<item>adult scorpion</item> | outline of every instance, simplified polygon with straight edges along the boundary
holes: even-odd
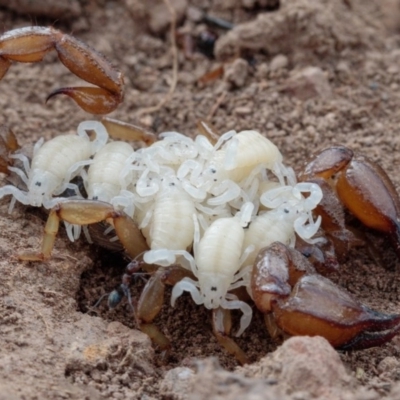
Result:
[[[109,295],[109,305],[114,308],[126,295],[130,301],[131,278],[143,268],[151,274],[134,311],[138,327],[145,332],[164,350],[170,346],[169,340],[153,322],[163,304],[165,284],[174,285],[171,301],[173,305],[183,292],[188,291],[196,304],[202,304],[213,312],[213,330],[219,342],[243,364],[248,358],[230,336],[231,326],[230,310],[237,309],[243,312],[237,336],[246,329],[252,319],[252,302],[265,316],[267,327],[273,337],[285,335],[323,335],[335,348],[360,349],[383,344],[400,332],[400,314],[389,315],[368,309],[345,290],[321,275],[305,256],[312,250],[320,263],[331,266],[335,263],[331,243],[342,257],[356,240],[345,224],[343,209],[348,210],[365,225],[389,237],[400,257],[399,197],[389,177],[378,165],[342,146],[325,149],[309,160],[298,177],[284,163],[279,149],[263,135],[253,130],[233,131],[220,135],[205,121],[199,123],[199,134],[194,140],[176,132],[162,133],[157,141],[155,136],[122,122],[103,118],[103,122],[87,121],[81,124],[76,135],[55,138],[46,143],[37,143],[31,160],[19,151],[14,134],[3,127],[0,143],[0,169],[3,174],[18,174],[26,186],[26,191],[7,185],[0,189],[0,198],[8,195],[25,204],[42,205],[50,209],[41,250],[18,255],[22,261],[43,261],[50,258],[61,220],[73,227],[106,221],[113,227],[126,252],[133,260],[127,267],[121,285]],[[123,99],[123,75],[101,55],[82,42],[53,28],[28,27],[7,32],[0,36],[0,80],[13,62],[40,62],[48,51],[55,50],[61,62],[74,74],[96,87],[59,88],[48,95],[47,100],[60,93],[69,96],[85,111],[102,115],[113,111]],[[148,146],[135,150],[122,142],[109,140],[108,135],[115,138],[127,137],[142,140]],[[74,176],[82,176],[88,197],[84,198],[71,181]],[[53,163],[54,155],[66,154],[64,165]],[[251,303],[241,298],[236,289],[247,289]],[[62,193],[67,187],[76,191],[73,198],[63,198]],[[25,171],[15,166],[15,160],[22,162]],[[96,139],[90,138],[89,131],[96,132]]]

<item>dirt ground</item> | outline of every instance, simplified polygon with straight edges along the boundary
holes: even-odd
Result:
[[[299,170],[308,156],[317,150],[336,144],[341,144],[363,153],[379,163],[388,173],[399,191],[400,141],[400,2],[396,0],[174,0],[181,37],[196,37],[210,28],[218,34],[213,59],[193,48],[193,52],[179,48],[178,82],[171,98],[155,112],[146,108],[157,105],[168,93],[173,77],[173,55],[168,23],[170,14],[163,1],[118,0],[71,0],[67,11],[52,0],[33,1],[0,1],[1,31],[31,25],[50,25],[76,36],[104,54],[125,74],[125,100],[111,117],[139,124],[158,133],[169,130],[196,135],[196,120],[208,118],[220,131],[256,129],[268,136],[281,150],[287,164]],[[253,362],[243,367],[221,349],[212,334],[209,311],[195,305],[189,296],[183,296],[172,309],[167,300],[156,322],[172,341],[172,353],[166,356],[154,350],[147,336],[136,330],[128,305],[124,303],[114,311],[108,311],[106,304],[93,308],[96,301],[119,285],[125,262],[121,255],[81,241],[70,243],[63,229],[58,236],[52,260],[44,263],[20,263],[14,254],[39,248],[45,219],[43,211],[18,205],[11,215],[7,213],[9,198],[0,201],[0,399],[233,399],[240,398],[257,399],[399,399],[400,392],[400,336],[378,348],[347,353],[336,352],[322,338],[292,338],[279,347],[269,337],[258,313],[249,329],[237,341]],[[20,143],[28,147],[42,137],[48,139],[60,133],[74,132],[80,121],[97,118],[82,111],[69,99],[60,97],[43,104],[47,94],[55,88],[80,83],[51,52],[41,64],[14,64],[0,83],[0,123],[9,125],[17,135]],[[386,261],[372,257],[366,246],[353,251],[333,279],[370,307],[386,313],[400,313],[400,267],[386,241],[377,239],[376,246]],[[224,19],[235,26],[229,31],[204,23],[203,14]],[[222,65],[225,73],[203,83],[201,77]],[[132,289],[132,296],[137,298],[143,285],[140,281]]]

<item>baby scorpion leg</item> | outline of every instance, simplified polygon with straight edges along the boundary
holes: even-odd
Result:
[[[118,236],[127,253],[133,258],[149,249],[143,236],[132,219],[122,212],[118,212],[108,203],[92,200],[68,200],[60,203],[51,210],[45,226],[41,252],[37,253],[26,253],[18,256],[19,260],[34,261],[42,261],[50,258],[61,219],[71,224],[82,225],[92,224],[106,220],[113,225]]]
[[[255,262],[252,275],[251,289],[253,298],[257,307],[266,314],[271,314],[279,330],[289,335],[295,335],[324,336],[335,348],[346,349],[363,349],[383,344],[387,342],[400,332],[400,315],[396,314],[388,315],[370,309],[353,298],[348,292],[322,276],[315,273],[307,265],[306,258],[299,264],[298,254],[296,250],[288,248],[279,242],[275,242],[270,246],[261,250]],[[274,330],[273,335],[277,334],[269,317],[269,329]]]
[[[50,27],[31,26],[10,31],[0,36],[0,79],[5,75],[12,61],[29,63],[41,61],[47,53],[55,49],[60,60],[71,72],[80,78],[96,86],[97,87],[75,87],[61,88],[54,91],[48,96],[46,101],[55,95],[62,94],[68,95],[83,109],[87,112],[95,114],[105,114],[111,112],[119,105],[123,98],[123,77],[121,72],[117,70],[101,55],[82,42],[69,35]]]

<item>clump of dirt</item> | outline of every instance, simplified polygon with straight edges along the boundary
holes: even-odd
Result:
[[[57,24],[51,7],[44,4],[38,15],[28,8],[29,1],[7,1],[0,10],[3,31],[32,24],[32,20],[70,32],[107,56],[125,75],[125,100],[110,117],[139,124],[158,133],[173,130],[195,136],[197,119],[209,118],[219,131],[255,129],[268,136],[281,150],[287,163],[299,171],[308,157],[317,150],[337,144],[345,145],[377,161],[388,173],[399,191],[400,141],[400,84],[399,53],[400,3],[396,0],[374,1],[370,0],[228,1],[176,0],[179,43],[187,43],[178,52],[178,83],[171,97],[155,112],[142,110],[157,105],[168,93],[173,76],[173,56],[166,8],[160,0],[157,7],[143,9],[143,2],[132,0],[117,1],[73,2],[79,11],[74,19],[57,11]],[[0,345],[0,399],[66,398],[73,399],[237,398],[239,394],[259,398],[292,399],[296,398],[397,399],[400,392],[400,337],[378,348],[348,353],[337,353],[321,338],[293,338],[280,347],[268,337],[261,314],[256,313],[251,326],[237,341],[249,356],[251,364],[242,368],[223,351],[212,334],[209,311],[193,304],[189,296],[181,296],[175,308],[170,308],[167,291],[165,304],[156,322],[172,341],[172,352],[167,355],[155,351],[147,337],[137,330],[128,303],[123,303],[114,311],[108,311],[105,301],[93,309],[96,300],[119,285],[125,261],[121,256],[88,244],[83,239],[71,244],[62,229],[58,235],[52,259],[48,262],[20,263],[14,254],[39,249],[46,215],[39,210],[18,205],[11,215],[7,213],[9,198],[0,201],[0,269]],[[23,145],[33,144],[41,137],[48,139],[60,133],[74,132],[80,121],[98,118],[89,116],[67,98],[55,98],[44,104],[45,97],[55,88],[83,84],[59,63],[54,51],[37,64],[13,64],[0,83],[0,123],[10,125]],[[385,241],[373,239],[372,245],[353,250],[333,279],[370,307],[386,313],[400,313],[400,267]],[[196,50],[200,33],[211,31],[218,36],[213,59]],[[231,30],[209,23],[219,17],[235,25]],[[139,280],[132,288],[133,299],[138,298],[143,283]],[[394,260],[390,263],[382,262],[379,254]]]

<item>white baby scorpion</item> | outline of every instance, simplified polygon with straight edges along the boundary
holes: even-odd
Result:
[[[83,170],[82,175],[84,182],[86,191],[89,199],[97,200],[110,203],[116,206],[122,206],[124,210],[128,215],[132,216],[134,212],[134,206],[133,195],[126,191],[127,186],[133,181],[133,171],[129,168],[129,164],[134,155],[134,150],[130,144],[120,141],[115,141],[107,144],[96,153],[91,164],[87,172]]]
[[[176,300],[184,291],[189,292],[197,305],[203,304],[207,309],[216,309],[220,307],[224,309],[239,309],[243,313],[240,323],[240,327],[236,335],[241,335],[251,322],[252,310],[248,304],[238,299],[235,295],[228,293],[229,291],[246,284],[241,278],[240,268],[253,246],[243,249],[244,237],[244,228],[251,217],[253,205],[247,202],[236,216],[217,219],[206,229],[201,240],[199,226],[195,217],[194,256],[187,252],[175,252],[175,254],[183,256],[189,263],[189,267],[198,281],[185,277],[174,286],[171,297],[171,303],[173,307]],[[217,318],[223,318],[223,314],[219,313]],[[218,325],[222,325],[222,321],[217,321]]]
[[[144,255],[144,259],[148,264],[156,263],[162,265],[170,265],[169,260],[176,250],[185,250],[192,244],[194,233],[194,227],[193,216],[196,212],[193,200],[182,188],[180,182],[172,172],[162,178],[160,182],[160,187],[154,199],[152,206],[147,210],[140,226],[151,250]]]
[[[73,189],[78,193],[77,187],[69,182],[80,172],[80,170],[83,166],[88,164],[91,156],[102,147],[104,146],[108,139],[108,134],[103,125],[96,121],[84,121],[78,127],[78,135],[60,135],[48,141],[43,144],[43,140],[39,140],[35,146],[32,160],[30,165],[27,157],[22,154],[17,154],[10,156],[22,161],[23,165],[25,171],[11,166],[9,169],[19,175],[27,187],[27,191],[23,191],[11,185],[7,185],[0,189],[0,198],[11,194],[13,197],[10,207],[10,212],[16,200],[26,205],[39,206],[50,208],[54,205],[54,200],[53,196],[57,196],[68,188]],[[96,137],[92,142],[89,138],[86,131],[96,131]]]
[[[293,185],[281,186],[268,190],[261,196],[260,200],[262,204],[271,210],[262,212],[253,219],[249,227],[246,231],[244,240],[245,246],[252,244],[254,249],[246,260],[246,265],[252,265],[258,253],[262,248],[271,244],[276,241],[294,247],[295,237],[296,232],[304,241],[313,242],[312,236],[316,233],[320,226],[321,216],[314,222],[311,211],[318,205],[322,198],[322,192],[319,186],[313,183],[305,183],[300,183]],[[307,192],[311,194],[305,198],[301,192]]]
[[[208,204],[214,206],[223,204],[231,201],[237,198],[241,195],[242,191],[239,183],[243,180],[257,167],[263,167],[272,170],[277,169],[282,161],[282,155],[276,146],[268,139],[255,130],[248,130],[237,133],[234,131],[230,131],[221,136],[217,143],[213,147],[205,137],[199,135],[196,139],[199,149],[200,158],[197,162],[199,165],[191,161],[183,164],[177,174],[181,178],[191,172],[190,177],[188,179],[193,186],[202,189],[212,195],[207,201]]]

